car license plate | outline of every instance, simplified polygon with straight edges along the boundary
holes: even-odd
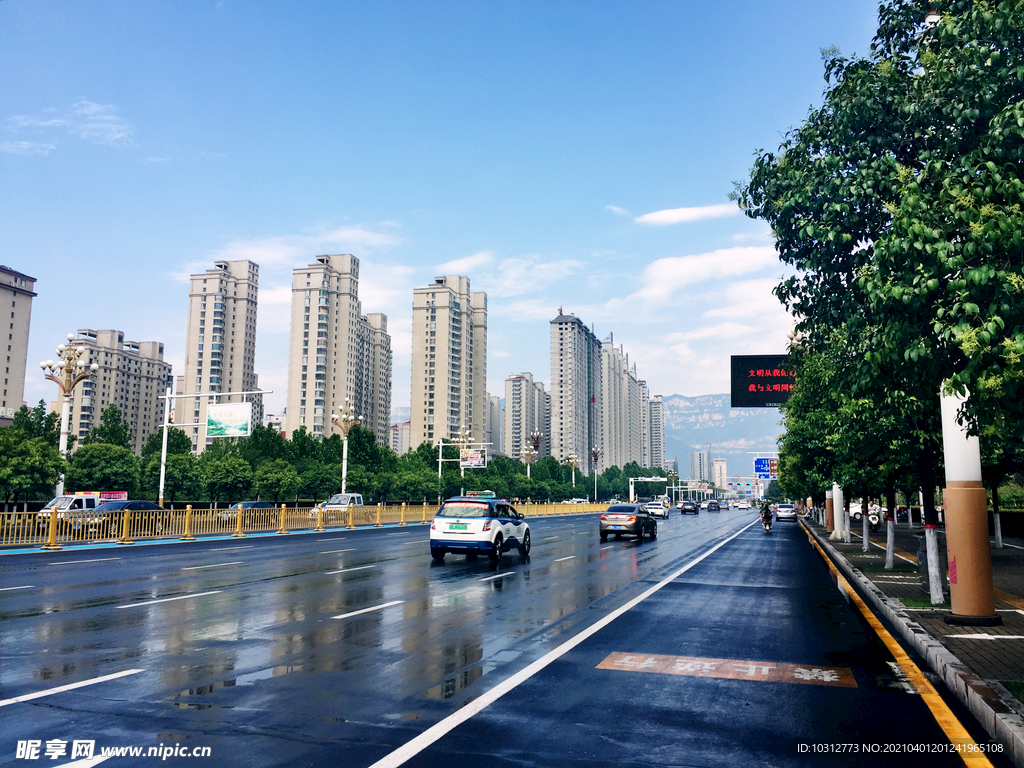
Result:
[[[467,530],[467,524],[456,523],[454,524],[449,524],[449,530]]]
[[[613,526],[609,526],[613,529],[620,529],[624,527],[620,525],[611,525]]]

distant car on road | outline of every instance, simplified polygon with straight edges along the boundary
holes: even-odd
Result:
[[[645,506],[646,511],[651,515],[667,519],[669,516],[669,509],[661,500],[656,500],[647,503]]]
[[[785,503],[783,504],[779,504],[776,508],[776,520],[781,521],[785,520],[792,521],[797,521],[797,512],[795,506],[792,504]]]
[[[728,500],[722,499],[723,500],[719,500],[719,505],[721,509],[725,510],[729,509],[729,504]]]
[[[737,505],[737,510],[749,510],[751,507],[750,503],[746,501],[740,501]]]
[[[634,504],[616,504],[611,506],[600,516],[599,531],[601,541],[607,541],[608,535],[613,533],[618,540],[624,535],[635,536],[638,540],[642,540],[644,536],[650,536],[653,540],[657,535],[657,523],[642,505]]]
[[[690,500],[686,500],[679,502],[679,509],[681,514],[693,513],[694,514],[699,514],[699,509],[696,503]]]
[[[709,512],[718,512],[721,508],[718,501],[713,499],[707,501],[707,508]]]

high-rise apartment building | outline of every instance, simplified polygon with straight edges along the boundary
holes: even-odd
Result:
[[[712,481],[717,488],[727,488],[727,463],[725,458],[714,458],[712,464]]]
[[[651,456],[650,413],[650,402],[649,389],[645,380],[639,380],[638,384],[640,427],[640,454],[639,463],[641,467],[652,467]]]
[[[708,451],[706,449],[690,453],[690,473],[689,477],[690,481],[708,480],[710,473],[708,462]]]
[[[551,441],[551,455],[561,462],[573,454],[585,463],[592,447],[601,448],[602,434],[602,345],[593,332],[572,314],[560,313],[551,323]]]
[[[603,408],[601,449],[602,453],[598,463],[598,471],[611,466],[623,467],[629,460],[629,367],[625,354],[621,347],[615,347],[613,336],[602,344],[602,402]]]
[[[37,295],[34,290],[35,279],[0,264],[0,299],[2,303],[5,321],[9,323],[5,356],[2,393],[0,397],[0,418],[10,418],[23,404],[32,299]]]
[[[96,364],[100,367],[75,388],[69,423],[70,433],[83,437],[99,424],[102,411],[114,404],[121,412],[123,420],[131,430],[133,452],[140,454],[148,436],[162,428],[165,404],[161,397],[171,385],[172,375],[171,364],[164,362],[164,343],[154,341],[125,341],[123,332],[118,330],[105,330],[79,329],[74,340],[69,343],[77,347],[85,347],[86,352],[83,358],[88,365]]]
[[[488,448],[488,454],[503,454],[503,433],[503,417],[502,396],[488,395],[488,404],[485,434],[486,442],[492,443]]]
[[[288,396],[288,428],[293,433],[303,427],[314,436],[323,437],[339,432],[329,417],[343,408],[347,397],[363,426],[373,431],[380,446],[390,445],[392,439],[390,418],[392,357],[386,316],[378,313],[363,315],[358,295],[359,259],[349,254],[317,256],[313,264],[293,270]]]
[[[538,450],[537,459],[551,455],[550,442],[550,395],[545,391],[543,383],[534,381],[531,373],[526,372],[516,375],[510,375],[505,382],[505,409],[504,422],[502,430],[504,438],[502,449],[505,455],[511,458],[520,458],[522,450],[526,445],[533,446],[530,436],[536,433],[543,437]]]
[[[400,456],[413,449],[410,443],[411,427],[411,423],[408,419],[404,421],[395,423],[390,426],[391,439],[390,446],[395,453]]]
[[[648,466],[663,470],[665,462],[664,454],[665,450],[664,439],[664,415],[662,395],[656,395],[649,401],[649,415],[648,424],[649,428],[650,460]]]
[[[192,440],[194,452],[201,453],[207,447],[206,414],[208,403],[253,402],[252,423],[261,423],[263,414],[262,395],[220,394],[251,392],[260,389],[254,369],[258,292],[258,265],[248,260],[230,261],[217,261],[211,270],[190,276],[189,303],[184,374],[176,379],[177,394],[196,396],[179,399],[176,404],[176,424],[185,430]]]
[[[413,335],[411,391],[411,442],[415,447],[424,441],[436,442],[440,438],[454,439],[464,427],[475,442],[486,442],[484,431],[484,412],[488,404],[486,388],[487,324],[487,297],[485,292],[470,292],[470,278],[462,276],[442,276],[426,287],[413,289]]]

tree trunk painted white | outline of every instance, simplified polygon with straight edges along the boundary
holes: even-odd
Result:
[[[870,546],[869,536],[870,530],[868,503],[866,498],[863,498],[861,504],[862,539],[862,552],[866,553],[869,552]]]
[[[895,520],[893,514],[893,518],[886,521],[887,534],[886,541],[886,548],[885,569],[889,570],[894,567],[894,554],[895,532]]]

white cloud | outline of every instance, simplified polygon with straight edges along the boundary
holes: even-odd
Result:
[[[547,261],[537,255],[502,260],[497,267],[484,273],[474,281],[477,286],[488,293],[489,297],[497,298],[518,296],[527,293],[537,293],[539,286],[544,286],[549,290],[559,291],[558,284],[566,278],[580,271],[584,266],[582,262],[570,259]]]
[[[472,255],[440,264],[435,267],[435,273],[438,275],[467,275],[470,271],[489,264],[493,261],[493,254],[489,251],[481,251]]]
[[[740,213],[739,207],[733,202],[721,204],[697,207],[691,207],[663,210],[645,214],[635,219],[636,223],[658,226],[697,221],[701,220],[734,216]]]
[[[633,216],[628,210],[618,206],[612,205],[605,205],[604,210],[623,216]]]
[[[118,116],[116,108],[112,105],[99,104],[83,99],[72,107],[72,111],[75,117],[71,121],[71,131],[85,140],[97,143],[112,145],[121,145],[129,143],[132,135],[132,130],[124,120]]]
[[[56,148],[56,145],[24,141],[6,141],[0,143],[0,152],[9,154],[30,155],[47,155]]]
[[[775,248],[766,246],[748,246],[722,249],[700,254],[658,259],[647,266],[641,276],[642,287],[624,301],[660,302],[670,300],[684,287],[710,280],[719,280],[762,270],[774,266],[780,266]]]

